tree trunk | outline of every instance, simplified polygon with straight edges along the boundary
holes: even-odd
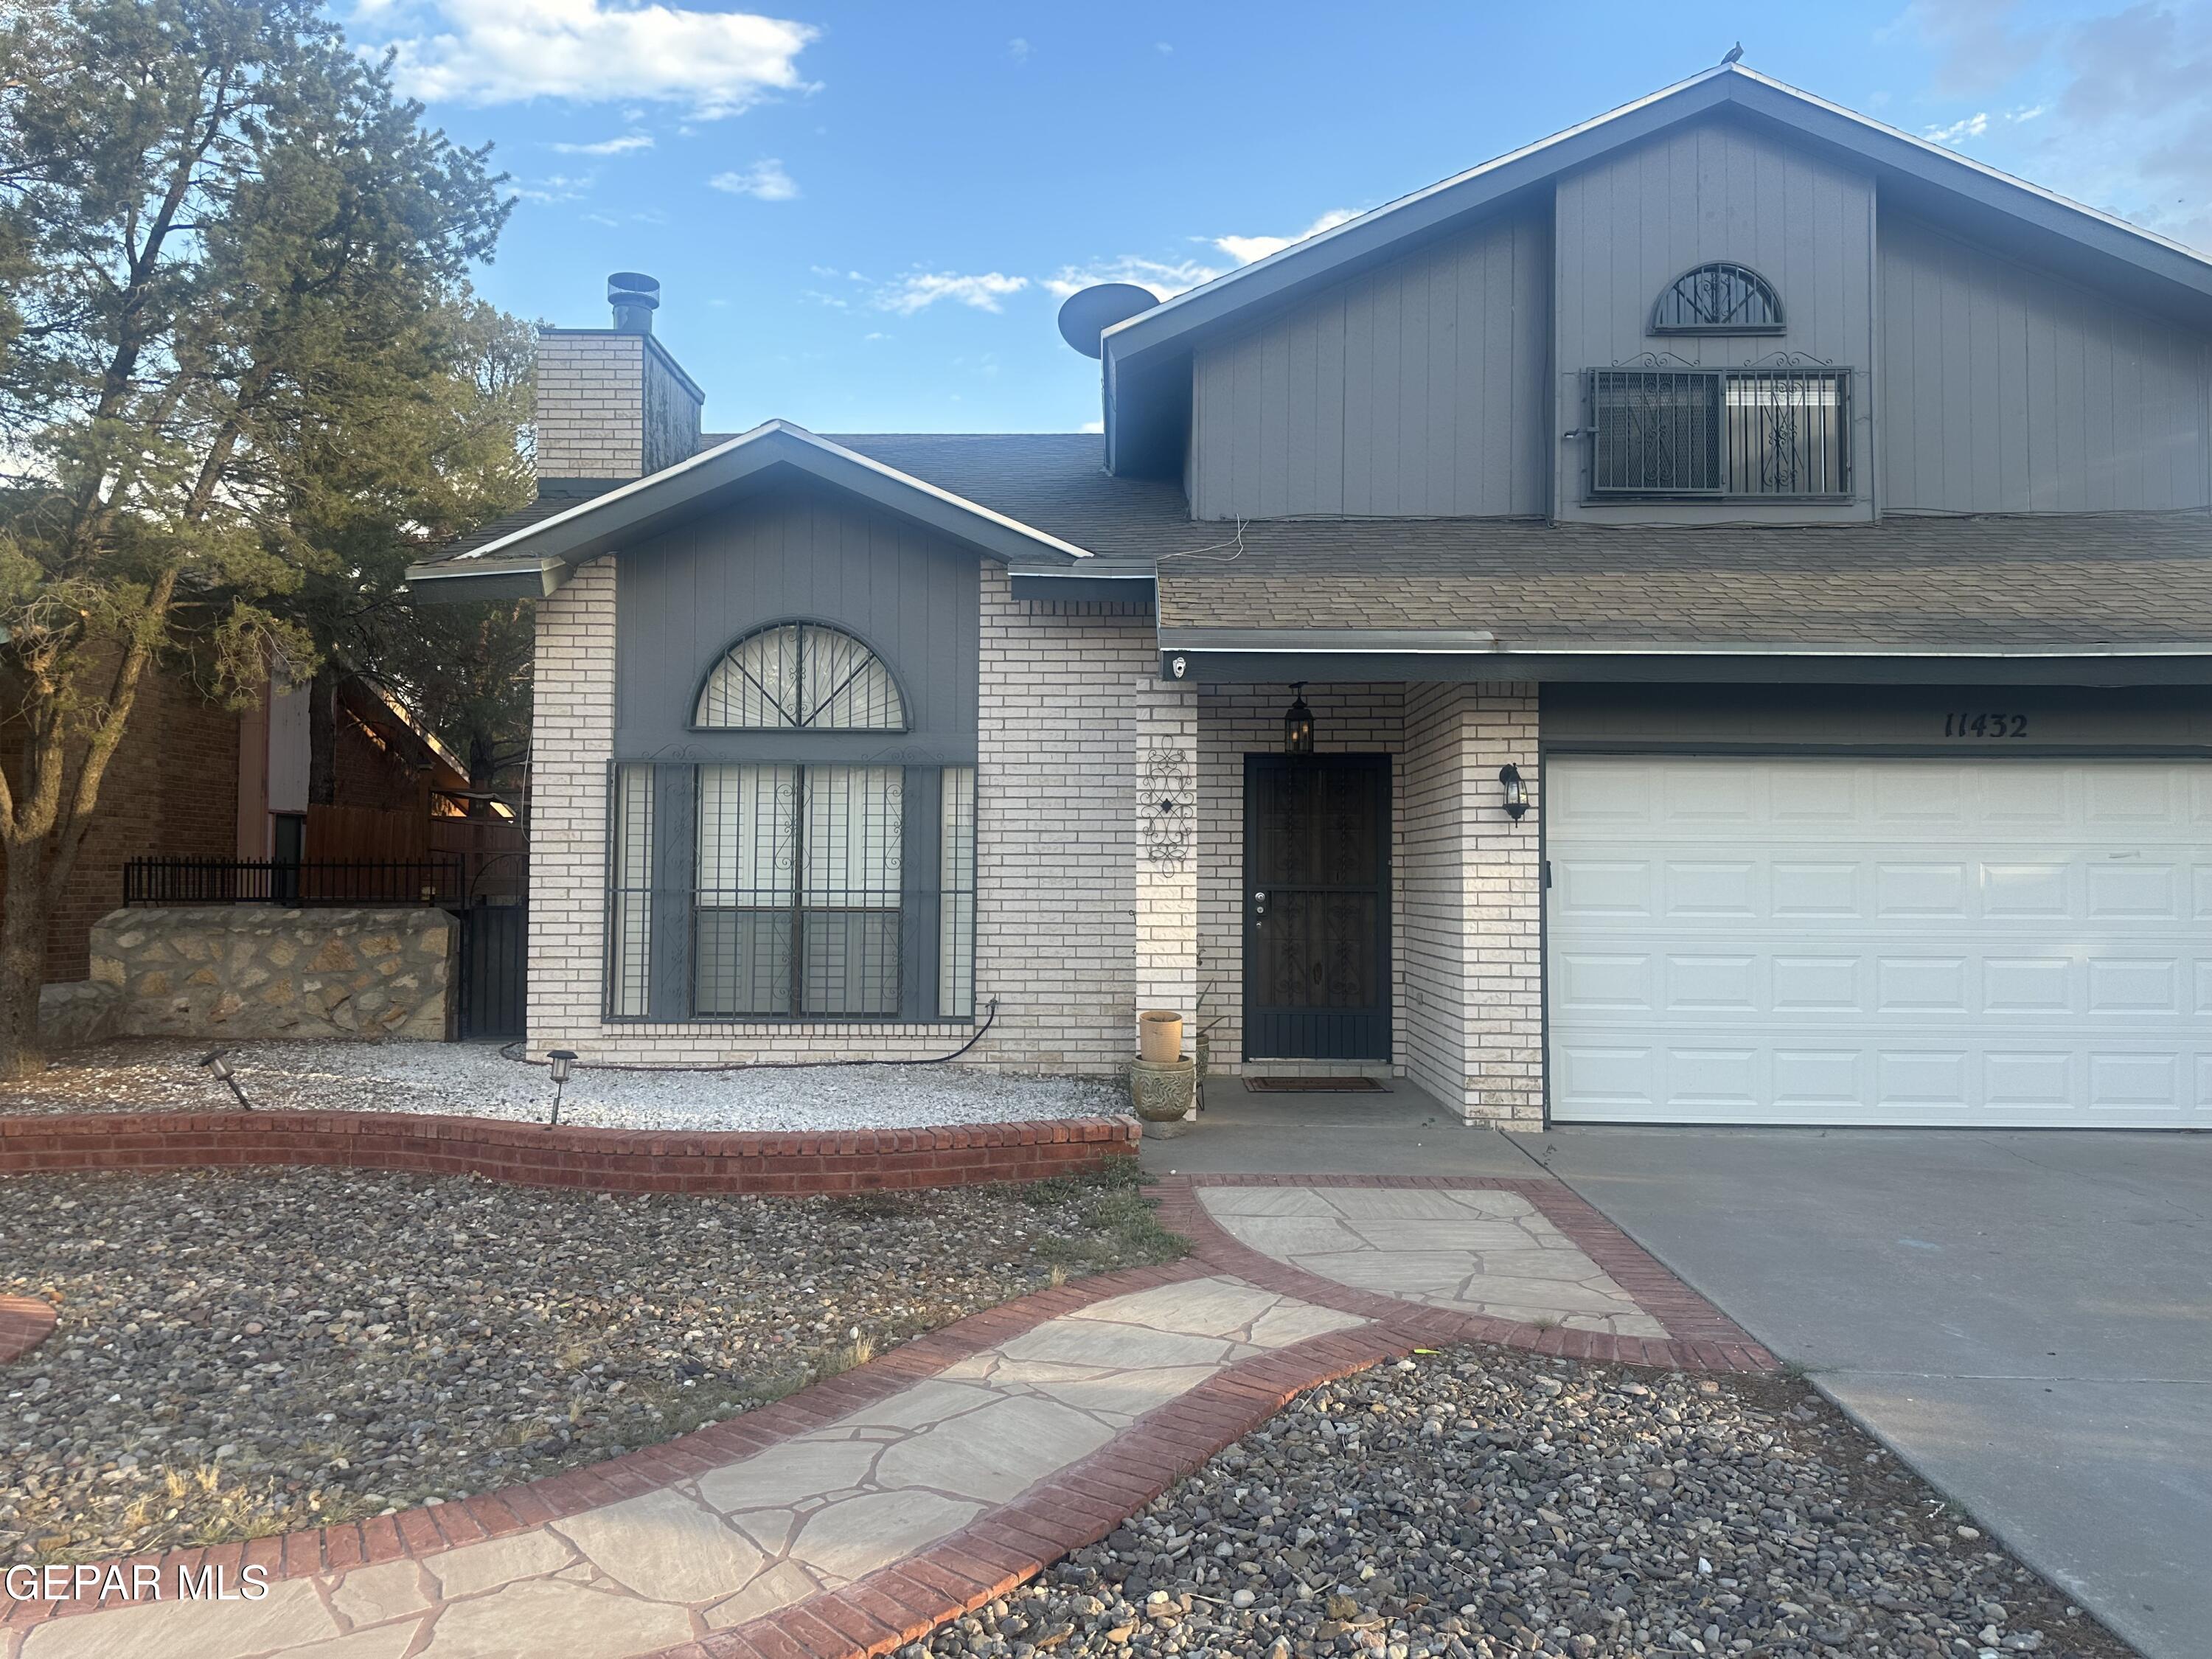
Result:
[[[45,978],[45,949],[48,919],[42,842],[33,841],[8,847],[3,914],[0,914],[0,1079],[19,1078],[37,1070],[40,1063],[37,1016]]]

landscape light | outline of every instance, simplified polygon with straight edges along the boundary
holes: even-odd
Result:
[[[551,1078],[556,1085],[556,1093],[550,1127],[558,1127],[562,1093],[570,1077],[573,1062],[578,1058],[575,1052],[565,1049],[548,1050],[548,1060]]]
[[[226,1050],[216,1049],[201,1057],[196,1063],[210,1073],[215,1079],[228,1085],[241,1109],[249,1111],[254,1109],[244,1093],[232,1067],[225,1059]]]

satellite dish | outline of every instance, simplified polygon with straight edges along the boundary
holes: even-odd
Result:
[[[1159,304],[1159,297],[1144,287],[1127,283],[1107,283],[1091,286],[1074,294],[1064,302],[1058,314],[1058,327],[1066,343],[1082,355],[1095,359],[1103,356],[1102,332]]]

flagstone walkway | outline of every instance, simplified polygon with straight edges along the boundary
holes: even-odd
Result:
[[[342,1528],[147,1559],[162,1601],[0,1604],[0,1659],[500,1659],[541,1654],[567,1659],[812,1659],[890,1650],[1094,1539],[1306,1386],[1469,1331],[1544,1351],[1739,1370],[1771,1365],[1771,1358],[1552,1183],[1212,1179],[1164,1182],[1164,1219],[1194,1238],[1190,1259],[1036,1294],[913,1341],[867,1366],[671,1444],[501,1493]],[[255,1565],[272,1581],[255,1601],[178,1601],[178,1572],[238,1574]]]

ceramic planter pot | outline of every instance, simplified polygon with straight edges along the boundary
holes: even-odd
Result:
[[[1181,1015],[1170,1010],[1146,1011],[1139,1015],[1139,1057],[1147,1062],[1162,1063],[1176,1061],[1182,1058],[1183,1022]]]
[[[1131,1063],[1127,1082],[1133,1111],[1146,1124],[1146,1133],[1169,1139],[1185,1132],[1189,1126],[1183,1121],[1194,1101],[1196,1079],[1196,1063],[1188,1060],[1151,1061],[1140,1059]]]

